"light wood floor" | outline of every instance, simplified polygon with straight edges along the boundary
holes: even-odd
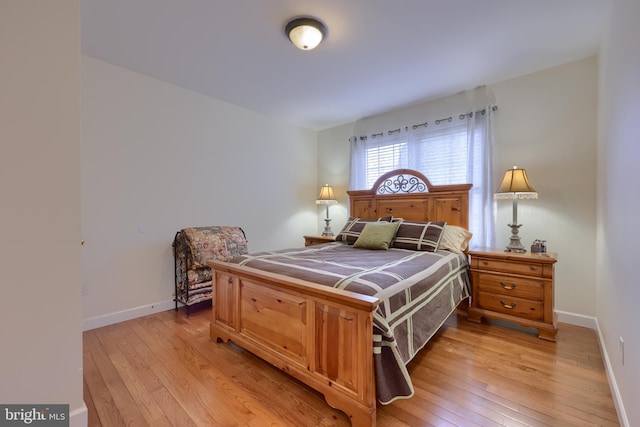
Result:
[[[178,426],[240,425],[255,426],[349,426],[349,420],[343,413],[328,406],[321,395],[231,343],[214,343],[209,340],[208,327],[210,308],[202,307],[186,318],[184,312],[169,311],[85,332],[84,337],[84,398],[89,410],[89,425],[110,427],[123,425]],[[556,344],[541,340],[532,334],[496,324],[476,324],[469,322],[460,314],[454,314],[431,341],[408,366],[416,389],[414,397],[377,407],[378,426],[619,426],[618,421],[594,331],[560,323]]]

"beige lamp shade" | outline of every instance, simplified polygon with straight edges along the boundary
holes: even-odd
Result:
[[[512,199],[516,198],[521,199],[538,199],[538,194],[529,181],[525,169],[521,169],[515,166],[513,168],[506,171],[503,180],[498,189],[494,194],[494,199]]]
[[[338,204],[334,194],[332,187],[326,184],[321,188],[321,191],[315,203],[321,205],[325,205]]]

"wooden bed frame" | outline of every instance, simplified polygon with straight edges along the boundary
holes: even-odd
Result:
[[[210,326],[210,336],[212,340],[232,341],[323,394],[327,402],[333,407],[344,411],[356,426],[376,425],[376,395],[373,356],[373,313],[379,302],[377,298],[337,289],[277,274],[219,261],[208,261],[213,273],[213,316]],[[348,191],[351,217],[374,218],[391,215],[409,220],[426,221],[441,221],[468,228],[468,194],[471,184],[459,185],[434,186],[419,172],[407,169],[400,169],[382,175],[370,190]]]

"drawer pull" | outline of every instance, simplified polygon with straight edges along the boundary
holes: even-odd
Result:
[[[537,266],[533,265],[530,266],[530,267],[532,271],[536,271],[538,268]]]
[[[500,302],[503,307],[507,309],[512,309],[516,307],[516,303],[512,302],[511,304],[506,304],[502,299]]]
[[[512,283],[509,285],[504,282],[500,282],[500,285],[506,290],[512,290],[516,288],[516,284],[514,283]]]
[[[482,262],[483,266],[484,264],[485,266],[489,264],[489,262],[485,260],[483,260]]]
[[[233,284],[233,279],[234,278],[230,277],[228,279],[228,284]]]

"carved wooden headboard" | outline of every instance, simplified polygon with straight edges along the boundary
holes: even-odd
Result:
[[[350,201],[350,216],[368,219],[382,217],[390,215],[408,220],[421,221],[444,221],[451,225],[455,225],[468,228],[469,191],[473,184],[442,185],[438,186],[433,186],[422,173],[409,169],[398,169],[384,174],[378,178],[370,190],[351,190],[347,191]]]

